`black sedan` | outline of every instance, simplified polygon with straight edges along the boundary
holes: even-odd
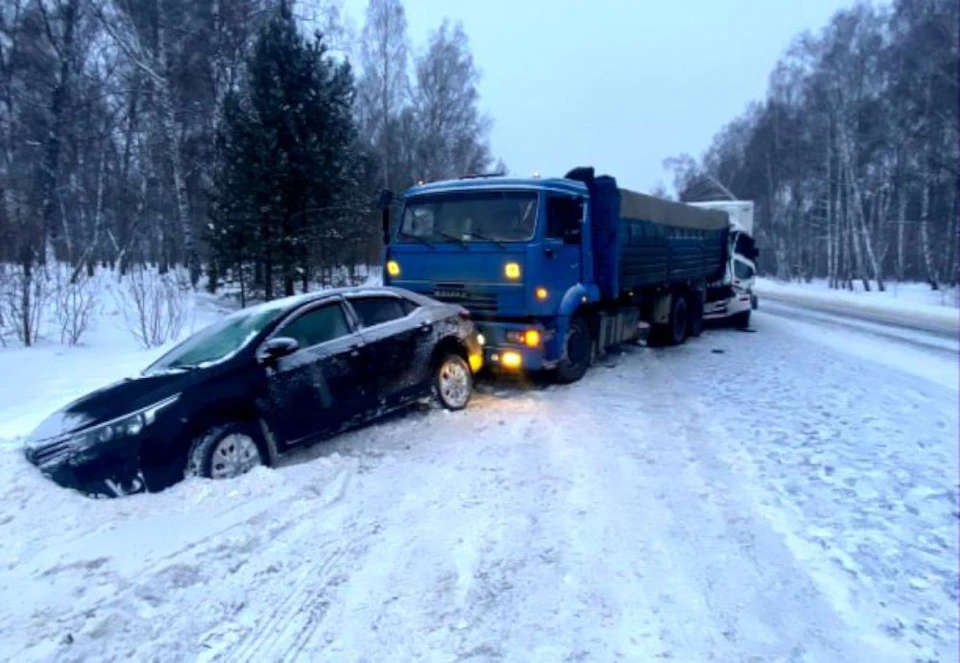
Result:
[[[244,473],[259,464],[273,465],[281,454],[295,446],[342,431],[432,395],[448,410],[464,409],[472,394],[473,376],[482,366],[482,340],[464,309],[397,288],[348,288],[282,299],[238,311],[183,341],[134,378],[126,379],[85,396],[49,417],[27,438],[26,458],[57,483],[98,497],[164,489],[188,475],[227,479]]]

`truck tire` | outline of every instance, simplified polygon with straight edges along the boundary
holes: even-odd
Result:
[[[554,372],[554,376],[557,382],[564,384],[572,383],[581,379],[589,367],[592,353],[592,342],[588,325],[582,317],[577,317],[572,320],[566,336],[563,357]]]
[[[702,334],[703,328],[703,319],[704,307],[701,295],[696,297],[691,297],[690,306],[690,316],[688,326],[688,335],[693,338],[698,337]]]
[[[689,309],[686,297],[676,294],[673,298],[670,312],[669,323],[667,327],[668,338],[670,345],[678,345],[683,343],[687,336],[688,331]]]
[[[730,318],[730,322],[731,326],[736,329],[745,329],[749,328],[751,316],[751,310],[747,310],[736,314]]]

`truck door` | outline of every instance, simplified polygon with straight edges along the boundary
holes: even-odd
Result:
[[[584,202],[580,196],[555,193],[548,193],[546,208],[547,219],[544,246],[546,257],[544,264],[545,288],[564,289],[582,281],[582,259],[581,250]]]

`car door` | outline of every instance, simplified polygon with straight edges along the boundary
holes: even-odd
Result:
[[[375,381],[376,399],[382,406],[395,407],[415,396],[424,381],[424,374],[429,371],[429,364],[433,343],[432,337],[433,327],[425,316],[417,315],[419,306],[410,300],[393,294],[364,295],[350,296],[346,298],[360,325],[360,332],[371,351],[371,356],[376,365],[377,377]]]
[[[290,446],[315,436],[339,430],[359,415],[367,404],[366,399],[370,394],[370,380],[374,372],[365,353],[363,339],[352,326],[340,298],[307,307],[290,316],[271,336],[293,338],[299,343],[299,349],[290,355],[277,359],[272,366],[267,366],[268,388],[273,413],[272,420],[284,446]]]

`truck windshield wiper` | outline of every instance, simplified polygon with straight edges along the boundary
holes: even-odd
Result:
[[[409,238],[419,242],[433,249],[433,245],[427,240],[425,238],[402,231],[401,230],[398,234],[399,237],[405,238]]]
[[[482,241],[487,241],[491,242],[495,244],[501,248],[506,248],[504,243],[500,241],[477,232],[468,231],[464,234],[467,234]]]
[[[435,231],[435,234],[443,237],[457,244],[462,248],[467,249],[466,244],[463,240],[458,237],[454,235],[450,234],[440,231]]]

